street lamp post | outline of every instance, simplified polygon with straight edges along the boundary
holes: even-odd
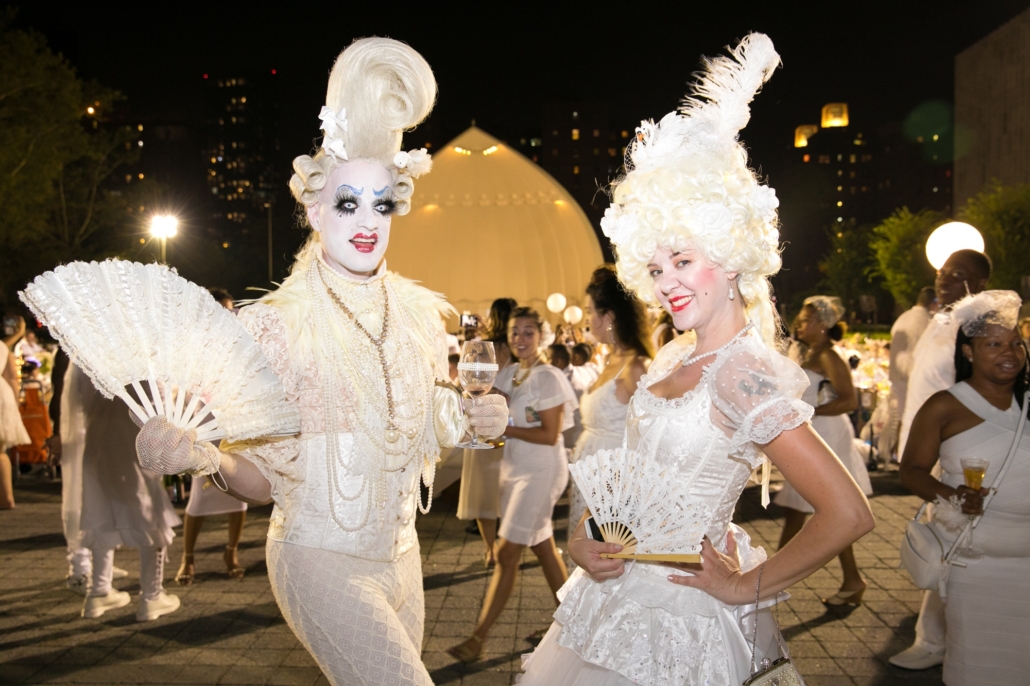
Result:
[[[167,263],[167,256],[166,251],[167,239],[175,235],[177,231],[178,220],[174,216],[168,215],[155,215],[152,217],[150,230],[152,235],[160,240],[160,261],[163,265]]]

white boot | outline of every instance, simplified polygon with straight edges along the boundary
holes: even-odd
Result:
[[[154,620],[162,616],[176,611],[180,606],[180,601],[178,597],[161,591],[159,595],[153,600],[146,600],[141,596],[139,606],[136,615],[137,621],[141,622]]]
[[[131,602],[131,597],[129,593],[121,591],[113,590],[107,594],[99,596],[87,596],[84,605],[81,616],[85,618],[97,618],[103,615],[106,611],[123,607]]]

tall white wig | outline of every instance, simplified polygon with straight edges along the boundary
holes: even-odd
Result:
[[[320,115],[324,136],[321,147],[314,156],[302,155],[293,160],[294,173],[289,183],[293,196],[305,206],[314,204],[330,173],[339,165],[349,160],[375,160],[391,170],[394,176],[393,196],[397,203],[397,213],[403,215],[409,211],[414,178],[429,171],[431,162],[425,149],[400,152],[403,132],[414,128],[428,116],[434,104],[437,92],[435,78],[429,65],[420,54],[406,44],[392,39],[372,37],[356,40],[339,55],[330,74],[325,106]]]
[[[667,114],[656,125],[652,120],[643,121],[627,151],[626,174],[614,183],[612,203],[600,225],[614,246],[620,280],[643,300],[654,302],[653,284],[647,266],[658,248],[677,250],[691,247],[728,272],[738,272],[738,288],[748,316],[768,343],[775,339],[777,327],[768,278],[781,268],[777,213],[778,201],[772,188],[761,184],[749,166],[747,154],[737,135],[750,119],[750,102],[781,61],[770,39],[762,33],[750,33],[727,55],[704,60],[705,69],[677,111]]]

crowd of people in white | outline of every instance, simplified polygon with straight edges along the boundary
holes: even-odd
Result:
[[[555,602],[554,621],[525,660],[522,684],[740,684],[757,673],[794,674],[772,612],[789,588],[839,556],[842,587],[823,601],[829,606],[861,606],[866,587],[852,545],[875,526],[867,499],[874,491],[848,415],[858,406],[849,368],[834,348],[846,313],[837,298],[808,298],[784,338],[768,280],[781,267],[776,195],[753,171],[738,135],[750,118],[749,103],[781,61],[767,36],[751,33],[725,56],[711,58],[682,106],[655,122],[641,122],[602,225],[618,259],[615,266],[599,266],[585,288],[587,342],[564,330],[555,337],[539,313],[506,297],[496,301],[478,337],[493,343],[499,369],[493,393],[457,404],[444,323],[454,312],[442,297],[386,269],[392,216],[407,213],[416,178],[431,168],[426,150],[401,152],[401,134],[426,118],[437,96],[433,72],[418,52],[398,41],[376,38],[356,40],[335,61],[321,118],[325,137],[315,155],[296,157],[290,187],[312,232],[282,287],[240,310],[240,320],[259,345],[301,419],[298,435],[212,444],[160,417],[133,424],[124,402],[103,399],[73,362],[59,373],[51,450],[61,460],[70,587],[84,593],[83,617],[95,618],[132,601],[111,582],[125,573],[113,565],[115,547],[139,549],[142,593],[135,616],[145,622],[177,610],[180,600],[163,589],[165,552],[181,522],[162,483],[162,474],[193,474],[178,584],[194,583],[194,544],[205,516],[229,515],[226,574],[243,576],[236,554],[247,505],[274,502],[266,550],[271,588],[288,624],[333,684],[431,684],[421,658],[424,614],[416,512],[429,508],[440,449],[460,462],[459,518],[476,522],[492,577],[470,636],[449,650],[457,661],[476,661],[514,588],[525,547],[535,554]],[[898,456],[903,484],[926,501],[943,541],[954,541],[970,515],[978,518],[970,554],[951,567],[946,600],[927,590],[913,646],[890,660],[900,668],[923,669],[942,663],[948,685],[1017,683],[1030,668],[1024,625],[1030,617],[1030,582],[1020,567],[1030,556],[1030,510],[1020,492],[1030,474],[1030,436],[1015,437],[1028,385],[1027,351],[1017,327],[1019,300],[1013,293],[986,290],[992,263],[982,252],[958,251],[940,269],[936,282],[895,325],[891,347],[892,419],[879,444],[881,456]],[[680,543],[702,561],[674,563],[612,557],[624,549],[596,535],[590,496],[569,480],[569,467],[605,450],[628,451],[662,474],[701,538]],[[786,516],[778,551],[765,551],[732,522],[735,503],[752,478]],[[27,358],[36,339],[26,336],[0,360],[0,449],[30,442],[19,416],[15,353]],[[569,493],[568,568],[552,527],[555,505]],[[988,461],[982,486],[968,487],[960,461],[973,454]],[[14,507],[10,461],[0,460],[0,507]],[[493,442],[494,451],[453,448],[469,431]],[[784,477],[783,489],[769,495],[772,466]]]

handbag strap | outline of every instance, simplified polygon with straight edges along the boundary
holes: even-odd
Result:
[[[759,614],[760,584],[763,571],[764,571],[765,561],[759,567],[758,578],[756,582],[756,596],[754,620],[754,627],[751,654],[750,662],[751,670],[751,675],[753,675],[758,671],[755,662],[755,655],[757,643],[757,637]],[[776,631],[774,631],[776,640],[781,653],[786,658],[787,652],[782,643],[777,623]]]
[[[1022,436],[1027,420],[1028,409],[1027,404],[1030,400],[1030,388],[1024,395],[1020,416],[1012,443],[1005,460],[987,495],[984,499],[980,514],[973,518],[953,544],[946,556],[945,561],[951,562],[957,551],[961,542],[963,541],[970,530],[978,525],[983,516],[994,497],[1012,462],[1021,442]]]

